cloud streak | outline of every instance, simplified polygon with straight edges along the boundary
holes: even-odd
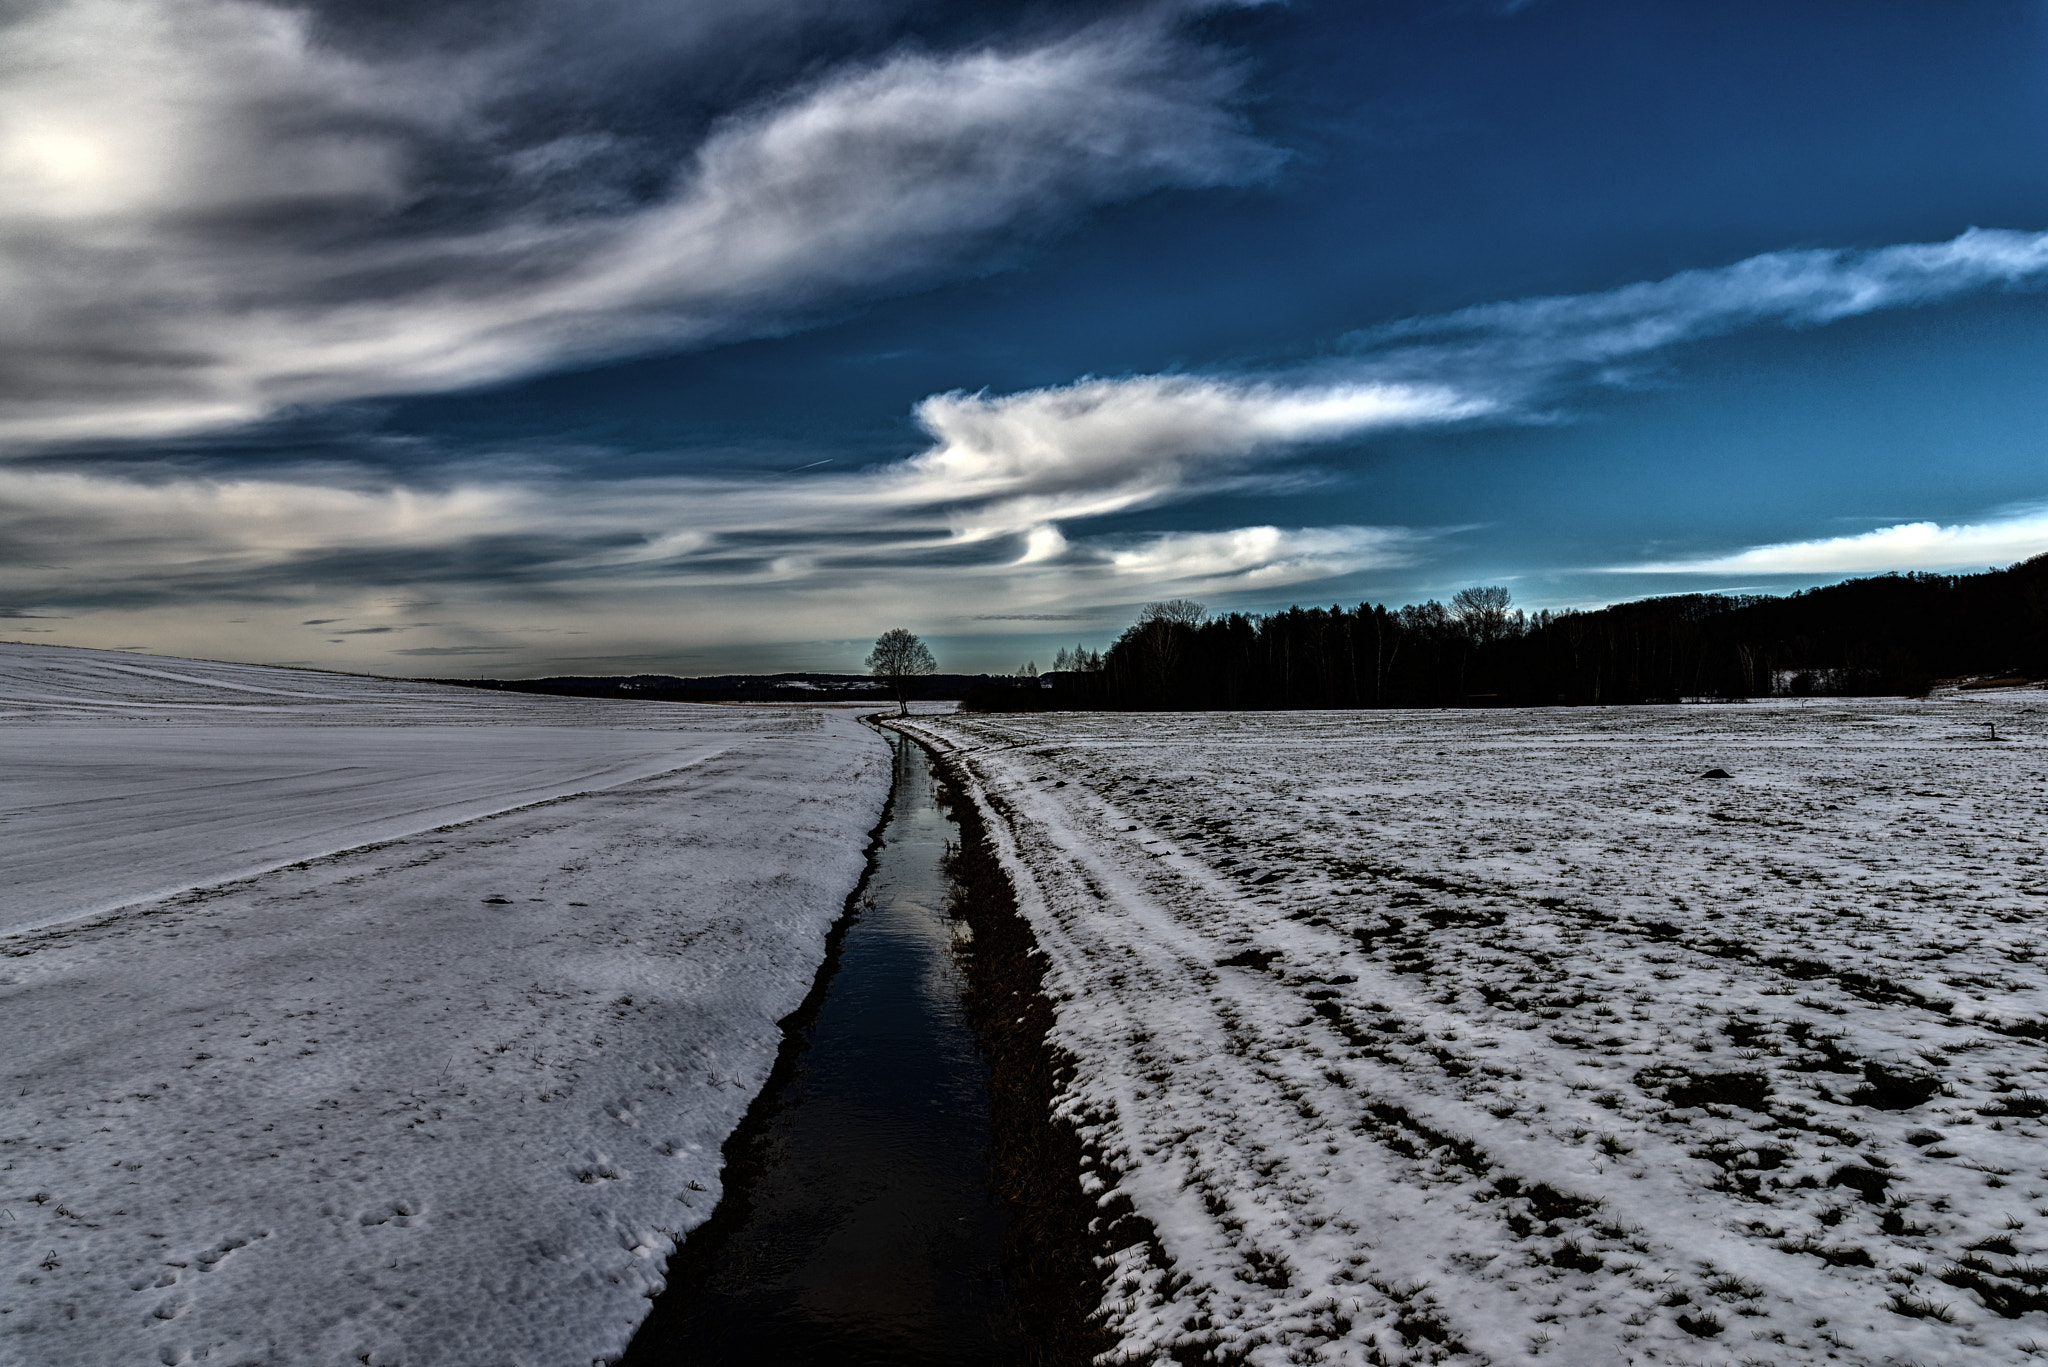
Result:
[[[322,43],[315,13],[235,0],[167,7],[144,0],[65,0],[20,11],[0,35],[0,268],[14,305],[0,328],[0,436],[17,442],[155,435],[251,420],[290,406],[469,385],[602,358],[774,333],[855,301],[1000,263],[1019,237],[1054,229],[1091,206],[1159,189],[1240,183],[1269,173],[1278,154],[1246,133],[1231,110],[1237,77],[1158,15],[1136,11],[1031,43],[853,59],[724,114],[658,160],[619,131],[524,127],[511,111],[545,101],[561,62],[575,63],[577,35],[555,30],[568,54],[509,41],[453,53],[406,44]]]
[[[1414,563],[1429,538],[1408,528],[1335,526],[1284,531],[1271,525],[1216,532],[1171,533],[1146,539],[1125,549],[1109,551],[1107,559],[1114,573],[1134,579],[1156,593],[1169,589],[1204,594],[1293,585],[1360,571]]]
[[[1636,363],[1676,346],[1759,326],[1810,328],[1886,309],[1929,305],[1991,288],[2032,287],[2048,273],[2048,233],[1973,228],[1945,242],[1895,245],[1863,251],[1820,249],[1765,253],[1724,267],[1695,270],[1602,292],[1484,304],[1440,315],[1404,320],[1350,334],[1345,340],[1355,369],[1385,383],[1433,383],[1492,402],[1503,413],[1550,399],[1574,384],[1626,382],[1636,374]]]
[[[2048,553],[2048,510],[2034,508],[1978,523],[1943,525],[1929,520],[1898,524],[1855,535],[1771,544],[1725,555],[1612,567],[1613,573],[1817,576],[1907,570],[1975,570],[2006,565]]]
[[[349,488],[298,480],[158,480],[0,467],[0,541],[23,604],[52,603],[119,625],[213,603],[258,620],[252,628],[363,644],[406,630],[409,652],[508,646],[512,623],[590,616],[596,603],[609,630],[649,613],[649,640],[671,639],[684,620],[699,639],[729,643],[837,633],[850,621],[865,622],[879,601],[928,623],[1092,619],[1154,596],[1264,591],[1418,558],[1430,535],[1402,528],[1253,526],[1219,531],[1069,536],[1043,517],[1050,508],[1128,509],[1169,495],[1152,462],[1165,459],[1186,481],[1227,481],[1244,446],[1163,441],[1146,461],[1051,459],[978,449],[964,465],[940,421],[931,450],[872,472],[754,479],[662,478],[596,483],[565,479],[469,483],[447,488]],[[1249,433],[1327,422],[1325,407],[1290,398],[1268,413],[1266,395],[1237,394]],[[84,541],[97,547],[89,570],[35,571],[35,558]],[[1398,421],[1409,409],[1376,401],[1340,406],[1346,424]],[[435,623],[418,620],[421,599],[436,600]]]
[[[1285,490],[1302,452],[1395,429],[1528,419],[1584,383],[1621,383],[1647,358],[1671,347],[1746,326],[1819,326],[1855,314],[1932,303],[1984,288],[2028,286],[2048,270],[2048,234],[1971,230],[1948,242],[1851,251],[1781,252],[1596,294],[1514,301],[1397,323],[1350,338],[1351,354],[1339,361],[1285,375],[1137,375],[1000,395],[953,393],[926,398],[915,413],[932,440],[926,451],[875,474],[805,486],[827,522],[889,509],[924,511],[945,523],[955,543],[1020,539],[1019,567],[1060,564],[1072,557],[1065,529],[1076,523],[1238,489]],[[1241,568],[1255,584],[1259,573],[1298,583],[1311,565],[1367,565],[1353,552],[1325,557],[1290,552]],[[1855,555],[1878,556],[1905,544],[1897,537],[1861,543]],[[1257,528],[1215,533],[1239,541]],[[1105,564],[1154,564],[1144,557]]]
[[[908,503],[953,507],[952,522],[961,538],[984,539],[1138,508],[1214,490],[1239,471],[1297,447],[1386,429],[1450,423],[1483,414],[1490,406],[1438,387],[1371,383],[1291,386],[1267,381],[1185,376],[1138,376],[995,396],[954,393],[925,399],[916,412],[934,444],[886,477],[891,493]]]
[[[1101,522],[1206,496],[1307,487],[1305,458],[1394,430],[1531,419],[1585,386],[1626,382],[1658,352],[1747,326],[1815,327],[1848,316],[2034,283],[2048,267],[2048,234],[1972,231],[1950,241],[1855,252],[1784,252],[1596,294],[1491,304],[1353,334],[1341,356],[1284,374],[1130,375],[1011,393],[935,393],[914,408],[925,448],[866,470],[824,460],[771,476],[590,479],[563,472],[373,479],[328,468],[237,479],[143,478],[24,464],[0,467],[0,530],[18,612],[87,612],[130,637],[153,609],[204,603],[254,605],[257,631],[369,643],[409,628],[405,655],[499,654],[532,660],[531,620],[601,619],[620,652],[645,654],[684,633],[718,645],[866,631],[877,602],[931,625],[1091,619],[1154,596],[1247,597],[1427,559],[1441,530],[1377,526],[1229,526],[1127,534]],[[664,197],[565,226],[493,224],[472,240],[488,244],[532,232],[542,261],[527,297],[507,299],[497,269],[307,311],[311,323],[263,334],[274,361],[242,370],[244,409],[374,383],[401,360],[438,384],[570,354],[745,326],[894,278],[881,259],[902,248],[916,270],[954,269],[1016,225],[1111,195],[1118,175],[1167,184],[1257,173],[1266,154],[1229,120],[1227,77],[1198,60],[1192,75],[1148,68],[1176,42],[1162,29],[1124,23],[1013,50],[891,57],[839,72],[713,128]],[[1960,527],[1924,523],[1615,570],[1639,573],[1823,575],[2005,563],[2048,549],[2048,517],[2036,510]],[[428,232],[423,244],[378,245],[402,266],[417,265],[458,239]],[[582,232],[637,246],[581,255],[556,249]],[[323,350],[329,330],[361,327],[361,352]],[[443,330],[400,326],[429,295]],[[235,650],[252,659],[299,651],[270,643]],[[961,140],[923,132],[939,124],[982,130]],[[421,599],[441,603],[433,626],[416,621]],[[63,570],[79,545],[93,547],[90,566]],[[194,362],[205,386],[222,352]],[[977,186],[994,202],[961,207]]]

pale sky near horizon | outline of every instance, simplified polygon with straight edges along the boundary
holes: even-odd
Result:
[[[2047,551],[2048,9],[2037,3],[1137,3],[754,0],[265,4],[250,0],[46,0],[0,16],[0,536],[0,637],[410,675],[854,670],[878,631],[902,624],[928,638],[946,670],[1007,669],[1078,642],[1101,647],[1147,599],[1187,596],[1229,609],[1440,598],[1471,582],[1506,584],[1523,607],[1587,605],[1674,591],[1782,591],[1874,572],[1984,569]]]

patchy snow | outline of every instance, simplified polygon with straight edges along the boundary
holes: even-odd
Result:
[[[718,1200],[720,1146],[766,1078],[780,1043],[777,1023],[807,992],[887,794],[889,752],[852,710],[574,700],[59,648],[0,645],[0,1022],[0,1363],[584,1364],[620,1351],[661,1283],[665,1256]]]
[[[1105,1311],[1127,1362],[1191,1361],[1213,1351],[1255,1363],[2000,1363],[2029,1361],[2048,1337],[2048,970],[2048,697],[2034,691],[1934,701],[1482,712],[961,716],[906,724],[964,762],[1049,961],[1059,1044],[1076,1063],[1064,1106],[1102,1155],[1082,1180],[1111,1220],[1130,1208],[1157,1232],[1115,1259]]]

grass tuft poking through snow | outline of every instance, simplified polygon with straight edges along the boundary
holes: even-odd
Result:
[[[903,723],[949,755],[979,804],[1046,960],[1054,1046],[1074,1063],[1056,1103],[1098,1159],[1076,1178],[1103,1210],[1146,1231],[1106,1259],[1103,1316],[1120,1362],[1373,1363],[2024,1363],[2048,1334],[2048,950],[2048,699],[2037,691],[1956,699],[1520,712],[963,716]]]

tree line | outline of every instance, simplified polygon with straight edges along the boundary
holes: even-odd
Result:
[[[2048,554],[2009,567],[1972,575],[1896,574],[1854,580],[1785,596],[1689,594],[1641,600],[1594,610],[1526,613],[1513,608],[1507,589],[1487,586],[1411,606],[1297,607],[1266,615],[1210,614],[1188,600],[1150,604],[1105,652],[1064,652],[1056,670],[1022,687],[993,682],[972,692],[966,705],[994,710],[1085,709],[1162,710],[1589,705],[1794,695],[1910,695],[1925,692],[1936,679],[1963,676],[2048,677]]]

